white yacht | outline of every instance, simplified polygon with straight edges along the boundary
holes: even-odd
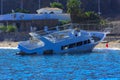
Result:
[[[19,55],[20,54],[60,54],[67,53],[80,52],[78,53],[85,52],[91,52],[96,45],[102,41],[106,37],[106,33],[102,32],[88,31],[82,30],[81,31],[79,26],[75,24],[76,25],[72,24],[67,24],[69,25],[65,25],[61,27],[57,27],[57,30],[51,31],[45,31],[44,33],[42,32],[34,32],[30,33],[31,37],[30,40],[26,41],[23,41],[19,42],[18,47],[20,51]]]

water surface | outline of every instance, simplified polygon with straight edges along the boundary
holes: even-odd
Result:
[[[17,52],[19,51],[16,49],[0,49],[0,80],[17,80],[15,79],[22,80],[78,80],[95,79],[106,80],[104,79],[118,80],[120,77],[120,50],[104,49],[94,49],[92,53],[88,53],[84,54],[79,53],[59,55],[31,55],[23,56],[15,55],[16,51]]]

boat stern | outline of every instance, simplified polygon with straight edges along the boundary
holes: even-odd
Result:
[[[90,32],[90,36],[93,38],[94,42],[98,42],[96,43],[102,42],[105,38],[107,33],[103,32]]]
[[[38,41],[33,42],[32,40],[32,43],[29,39],[28,41],[22,41],[18,43],[18,49],[20,50],[20,54],[36,54],[36,53],[41,51],[39,51],[44,45],[45,44]]]

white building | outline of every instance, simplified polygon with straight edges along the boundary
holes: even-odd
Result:
[[[45,7],[47,8],[42,8],[37,10],[37,13],[40,14],[62,14],[63,10],[58,8],[53,8]]]

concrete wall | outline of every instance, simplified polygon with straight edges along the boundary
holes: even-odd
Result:
[[[18,32],[16,33],[12,32],[10,33],[0,33],[0,41],[23,41],[28,40],[30,36],[29,35],[28,33],[22,32]]]
[[[38,31],[45,28],[44,27],[44,26],[53,27],[57,25],[58,24],[58,20],[56,19],[49,19],[45,20],[23,20],[9,21],[0,21],[0,23],[2,23],[7,26],[8,25],[13,25],[14,24],[17,28],[18,32],[30,32],[30,28],[31,26],[36,28],[37,32]]]

